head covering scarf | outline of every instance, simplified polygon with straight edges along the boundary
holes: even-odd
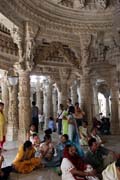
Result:
[[[78,171],[79,170],[84,171],[85,170],[87,165],[85,164],[82,158],[78,155],[77,154],[77,153],[73,155],[75,156],[71,156],[69,153],[69,149],[70,145],[69,145],[67,146],[66,146],[63,153],[63,157],[68,159],[75,167]],[[72,148],[72,145],[71,146]]]

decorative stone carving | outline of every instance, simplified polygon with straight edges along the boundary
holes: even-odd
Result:
[[[18,65],[20,69],[26,70],[26,69],[30,71],[31,71],[34,65],[33,59],[35,54],[36,42],[37,37],[39,33],[39,27],[35,29],[37,29],[34,33],[33,35],[33,30],[31,33],[31,27],[32,25],[28,23],[30,22],[25,22],[24,26],[22,27],[24,28],[20,33],[20,29],[16,28],[13,29],[13,31],[11,31],[11,33],[15,43],[18,45],[19,53],[19,66],[17,63],[17,67]]]
[[[2,96],[2,100],[4,103],[4,111],[6,122],[8,122],[8,114],[9,100],[8,84],[7,79],[7,71],[4,71],[3,73],[3,77],[1,83]]]
[[[58,4],[64,5],[64,6],[68,7],[73,8],[74,2],[74,0],[61,0]]]
[[[88,64],[90,55],[90,50],[89,50],[92,38],[91,34],[80,34],[80,40],[81,54],[82,60],[81,65],[82,63],[83,70],[84,72],[84,66],[85,68]]]
[[[89,7],[93,6],[91,7],[95,8],[94,4],[95,6],[97,3],[98,8],[103,8],[104,10],[107,6],[107,0],[95,0],[94,2],[91,0],[92,1],[84,0],[62,0],[57,3],[67,7],[72,8],[84,8],[87,3],[88,7],[91,6]]]
[[[80,59],[77,57],[76,56],[75,52],[72,50],[67,46],[66,46],[59,42],[53,42],[49,44],[49,42],[45,47],[44,43],[42,47],[41,45],[37,47],[37,51],[38,53],[35,58],[35,63],[37,64],[41,62],[44,62],[44,64],[47,60],[47,64],[49,62],[53,64],[59,61],[59,63],[68,65],[69,67],[71,63],[71,65],[75,66],[73,67],[79,69],[80,67]]]
[[[30,95],[30,73],[25,71],[21,71],[20,73],[19,71],[19,135],[18,139],[19,137],[19,142],[21,143],[26,140],[26,132],[28,129],[31,122],[31,112]]]
[[[19,125],[18,118],[18,88],[17,84],[16,86],[10,86],[9,84],[9,107],[8,116],[8,120],[7,135],[7,140],[10,141],[14,141],[18,139],[18,129]]]
[[[103,8],[105,9],[107,6],[107,0],[96,0],[97,2],[98,7]]]

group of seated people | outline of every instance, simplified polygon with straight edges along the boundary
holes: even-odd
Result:
[[[20,147],[16,156],[11,166],[5,168],[1,168],[4,158],[0,150],[0,180],[7,180],[10,172],[12,171],[20,173],[29,173],[37,168],[44,167],[60,167],[62,180],[67,180],[65,179],[74,180],[98,180],[103,178],[103,180],[120,180],[120,155],[116,154],[113,152],[105,148],[102,141],[97,133],[97,129],[95,128],[92,129],[91,134],[88,133],[87,130],[83,131],[83,141],[83,143],[86,137],[87,144],[83,144],[89,146],[89,150],[81,157],[78,152],[77,146],[69,140],[68,134],[63,134],[60,139],[60,141],[56,146],[52,142],[51,133],[49,129],[45,131],[45,135],[42,141],[41,140],[36,132],[34,124],[32,124],[28,133],[27,132],[27,137],[25,143]],[[88,127],[86,121],[84,124],[84,128]],[[82,133],[80,136],[82,137]]]

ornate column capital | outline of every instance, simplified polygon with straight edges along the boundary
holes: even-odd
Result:
[[[20,69],[25,70],[29,69],[27,70],[31,71],[34,65],[33,59],[34,57],[36,46],[37,43],[36,42],[40,29],[39,27],[36,27],[28,21],[27,21],[23,23],[23,25],[22,29],[16,28],[13,29],[13,31],[11,31],[11,34],[15,43],[16,43],[18,47],[19,61],[20,62],[16,63],[19,68]]]

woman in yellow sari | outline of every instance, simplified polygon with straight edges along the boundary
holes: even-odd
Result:
[[[6,135],[5,130],[5,118],[3,112],[4,107],[4,103],[0,102],[0,149],[1,147],[3,150],[3,145],[5,141],[5,133]]]
[[[40,167],[41,162],[41,158],[39,157],[35,157],[35,150],[32,146],[32,143],[30,141],[26,141],[20,148],[18,152],[14,161],[13,162],[13,166],[16,171],[20,173],[29,173],[35,169],[35,168]]]

